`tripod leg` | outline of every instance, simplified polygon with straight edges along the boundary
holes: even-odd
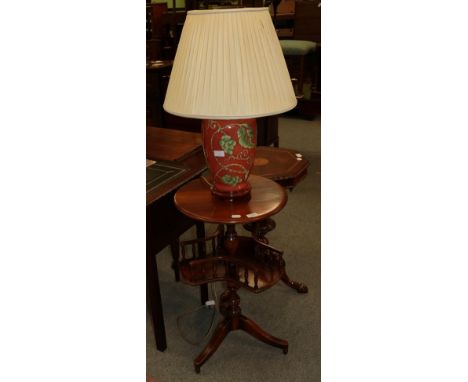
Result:
[[[202,352],[195,358],[194,363],[195,371],[200,374],[200,368],[213,354],[218,348],[230,330],[230,324],[231,324],[230,320],[222,320],[218,325],[210,341],[206,346]]]
[[[287,355],[288,349],[288,343],[286,340],[280,339],[271,335],[265,331],[257,324],[252,320],[242,315],[240,317],[240,328],[242,329],[257,339],[267,344],[283,349],[283,353]]]

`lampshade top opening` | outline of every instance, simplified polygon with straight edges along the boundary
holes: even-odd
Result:
[[[268,11],[268,8],[264,7],[257,7],[255,8],[239,8],[217,9],[210,9],[192,10],[187,12],[188,15],[214,14],[225,13],[238,13],[253,12],[257,12]]]

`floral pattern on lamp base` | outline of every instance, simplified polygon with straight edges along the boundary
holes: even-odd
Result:
[[[244,196],[250,193],[251,187],[247,180],[254,162],[256,142],[256,119],[224,120],[210,120],[202,120],[203,146],[206,160],[212,176],[213,181],[212,190],[213,194],[223,197],[230,198],[234,198]]]

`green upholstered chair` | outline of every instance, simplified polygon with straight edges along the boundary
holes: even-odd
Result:
[[[316,51],[320,43],[304,40],[280,40],[281,46],[286,59],[290,58],[299,59],[299,64],[298,75],[296,91],[296,97],[301,99],[304,95],[303,89],[304,81],[304,67],[305,57],[310,54]]]

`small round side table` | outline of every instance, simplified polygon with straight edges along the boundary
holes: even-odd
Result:
[[[265,219],[280,211],[287,203],[287,194],[282,186],[271,180],[263,177],[252,175],[248,178],[252,188],[249,197],[236,199],[231,201],[217,197],[211,193],[210,186],[204,178],[196,179],[177,190],[174,198],[176,207],[184,214],[198,221],[218,224],[219,230],[214,236],[181,242],[181,255],[179,265],[180,275],[183,282],[194,286],[216,281],[227,281],[227,287],[220,298],[219,310],[224,317],[215,330],[211,339],[204,349],[194,360],[195,371],[199,373],[201,367],[217,349],[230,331],[241,329],[263,342],[282,349],[285,355],[288,351],[288,341],[273,336],[265,331],[252,320],[241,313],[240,300],[237,290],[242,287],[254,293],[262,292],[280,281],[284,273],[284,263],[281,251],[252,237],[237,236],[235,224],[251,223]],[[212,244],[212,250],[209,256],[201,257],[196,254],[197,243],[203,240],[205,244]],[[193,252],[187,254],[187,248]]]

